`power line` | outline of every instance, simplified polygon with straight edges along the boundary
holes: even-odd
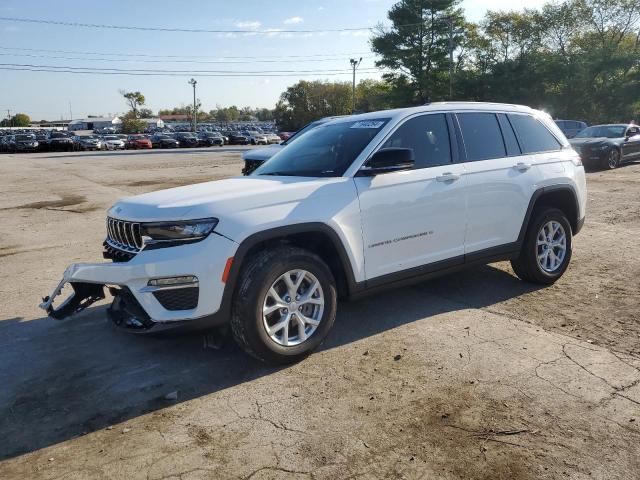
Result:
[[[274,28],[268,29],[204,29],[182,28],[154,27],[101,24],[74,22],[14,17],[7,17],[1,16],[0,20],[25,23],[44,24],[72,27],[100,29],[134,30],[143,31],[173,32],[184,33],[244,33],[256,35],[261,34],[271,35],[283,33],[333,33],[372,30],[375,26],[332,29],[317,29],[287,30]],[[398,26],[395,27],[408,27],[421,25],[417,23]]]
[[[18,47],[8,47],[0,46],[0,50],[10,50],[55,53],[85,55],[114,56],[131,57],[166,58],[203,58],[226,59],[251,59],[274,58],[282,59],[301,58],[330,57],[335,57],[341,59],[348,55],[361,55],[370,54],[370,51],[362,52],[344,52],[300,55],[270,55],[248,56],[231,56],[209,55],[170,55],[164,54],[160,55],[136,53],[108,52],[72,51],[66,50],[46,49],[42,49]]]
[[[275,60],[234,60],[230,61],[218,60],[183,60],[173,59],[157,60],[124,58],[126,59],[100,58],[90,58],[49,55],[22,53],[6,53],[0,52],[0,56],[6,56],[55,59],[68,60],[93,61],[110,62],[124,62],[147,63],[178,63],[201,64],[243,64],[266,63],[291,63],[291,59]],[[317,58],[298,60],[295,62],[317,62],[340,61],[344,61],[344,56],[333,58]],[[373,58],[373,56],[363,57],[364,58]]]
[[[57,73],[78,74],[101,75],[141,76],[179,77],[183,77],[188,74],[184,73],[160,72],[155,73],[151,73],[128,71],[108,71],[76,70],[62,70],[70,67],[57,67],[58,69],[31,67],[27,66],[21,67],[10,67],[0,66],[0,70],[5,71],[19,71],[40,72]],[[218,73],[214,74],[208,73],[196,74],[200,77],[244,77],[248,78],[263,77],[293,77],[316,76],[324,77],[329,76],[351,75],[350,71],[335,73],[329,73],[321,71],[315,71],[315,73],[284,73],[280,74],[260,73],[245,74],[241,73]],[[378,70],[380,74],[386,71]]]
[[[64,66],[10,63],[0,63],[0,66],[57,69],[64,69],[84,71],[107,72],[122,72],[145,73],[162,73],[185,74],[197,75],[206,73],[227,74],[256,74],[279,73],[306,74],[304,73],[340,73],[351,72],[351,70],[341,69],[305,70],[248,70],[244,71],[230,70],[176,70],[154,69],[124,69],[112,67],[107,68],[95,67],[86,67]],[[368,68],[362,70],[371,70],[378,71],[378,68]]]

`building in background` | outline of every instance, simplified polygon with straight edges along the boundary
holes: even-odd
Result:
[[[73,131],[80,130],[98,130],[108,128],[119,128],[122,123],[121,119],[117,117],[86,117],[88,118],[72,120],[68,125],[68,129]]]
[[[165,125],[163,119],[159,118],[146,118],[141,120],[147,123],[149,129],[163,129]]]

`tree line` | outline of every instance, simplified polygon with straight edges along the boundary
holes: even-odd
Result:
[[[488,12],[481,22],[468,22],[458,0],[402,0],[388,11],[389,27],[378,25],[370,41],[372,50],[379,57],[375,64],[385,70],[382,81],[362,80],[356,90],[356,110],[363,111],[412,106],[444,100],[485,101],[523,104],[546,110],[556,118],[583,120],[591,123],[640,121],[640,3],[635,0],[569,0],[562,3],[547,3],[540,9],[527,9],[516,12]],[[325,116],[351,114],[352,91],[349,82],[312,82],[302,81],[284,91],[273,114],[281,128],[295,130],[309,121]]]

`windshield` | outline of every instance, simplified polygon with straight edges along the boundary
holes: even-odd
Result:
[[[16,135],[16,140],[21,141],[30,141],[35,140],[35,137],[32,135]]]
[[[341,176],[363,150],[390,119],[380,119],[353,121],[322,125],[312,129],[299,136],[298,140],[280,151],[256,170],[252,175],[276,175],[291,176],[332,177]]]
[[[114,136],[107,136],[105,137],[104,138],[104,139],[109,141],[120,140],[118,137]]]
[[[608,125],[606,126],[597,126],[589,127],[583,130],[577,134],[575,138],[599,138],[603,137],[610,138],[620,138],[624,137],[627,127],[626,125]]]

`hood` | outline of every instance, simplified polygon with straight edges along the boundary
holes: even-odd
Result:
[[[283,145],[278,144],[274,144],[267,147],[255,150],[251,150],[247,152],[243,155],[243,160],[261,161],[265,161],[269,159],[283,148]]]
[[[117,203],[108,211],[108,215],[115,218],[141,222],[196,219],[214,217],[219,219],[222,228],[227,220],[244,211],[275,206],[282,208],[313,196],[318,197],[334,195],[331,185],[350,180],[342,177],[322,178],[283,177],[250,177],[233,178],[158,191],[127,198]]]

